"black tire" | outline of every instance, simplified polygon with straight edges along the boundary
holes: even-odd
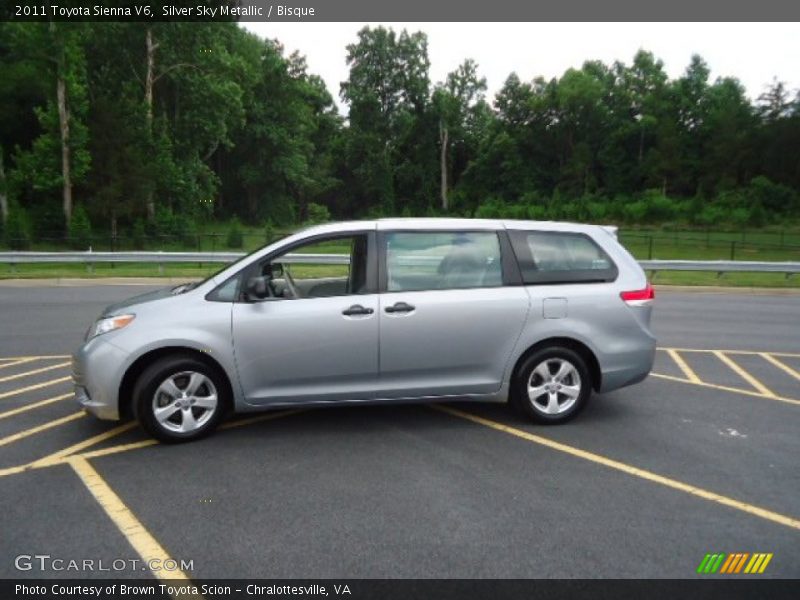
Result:
[[[511,383],[511,403],[527,417],[537,422],[547,424],[558,424],[567,422],[576,416],[587,405],[592,389],[591,375],[585,361],[580,354],[569,348],[554,346],[537,350],[524,360]],[[546,371],[552,376],[556,374],[559,367],[566,363],[575,370],[564,376],[563,381],[559,382],[542,377],[542,373]],[[527,389],[530,381],[534,390],[542,390],[541,395],[531,399]],[[549,412],[551,392],[555,392],[557,408]],[[578,391],[575,395],[576,382]],[[546,365],[544,369],[540,365]]]
[[[231,403],[227,379],[219,369],[192,356],[176,354],[159,359],[144,370],[137,380],[133,392],[134,414],[145,431],[153,437],[163,442],[170,443],[186,442],[202,438],[210,433],[217,427]],[[168,419],[159,419],[156,415],[157,404],[167,409],[180,405]],[[175,395],[171,404],[169,400],[172,396],[166,391],[168,380],[172,382],[183,396]],[[202,382],[192,394],[186,394],[192,381]],[[200,405],[210,403],[215,394],[216,405],[213,409]],[[197,378],[192,380],[193,374],[197,374]],[[187,387],[181,387],[185,380]],[[192,428],[183,431],[183,427]]]

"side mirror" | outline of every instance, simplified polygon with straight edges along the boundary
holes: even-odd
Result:
[[[245,290],[248,298],[257,299],[263,299],[269,297],[269,292],[266,277],[251,277],[248,281]]]

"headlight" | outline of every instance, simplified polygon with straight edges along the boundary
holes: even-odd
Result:
[[[122,315],[98,319],[89,330],[86,337],[87,340],[102,334],[125,327],[132,322],[135,317],[133,314],[125,314],[127,315]]]

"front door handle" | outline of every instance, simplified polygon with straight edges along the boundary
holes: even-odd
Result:
[[[355,304],[346,309],[342,311],[342,315],[349,316],[368,315],[373,314],[374,310],[371,308],[366,308],[359,304]]]
[[[393,305],[385,308],[385,312],[390,313],[401,313],[410,312],[415,310],[414,306],[404,302],[398,302]]]

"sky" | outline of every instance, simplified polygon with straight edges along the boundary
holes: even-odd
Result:
[[[422,31],[428,34],[431,82],[441,81],[466,58],[474,58],[488,85],[488,98],[493,98],[511,72],[515,70],[522,80],[530,80],[540,75],[548,79],[561,76],[569,67],[579,68],[584,61],[598,59],[607,64],[620,60],[629,64],[639,48],[650,51],[662,60],[670,78],[679,77],[689,63],[692,54],[700,54],[711,68],[711,82],[718,77],[734,76],[740,80],[754,101],[775,78],[785,82],[793,94],[800,86],[800,27],[799,23],[383,23],[396,30]],[[277,23],[251,22],[242,25],[262,37],[275,38],[283,43],[288,54],[295,50],[306,56],[310,72],[320,75],[340,105],[339,84],[347,78],[346,45],[356,41],[358,32],[364,25],[377,26],[381,23]]]

